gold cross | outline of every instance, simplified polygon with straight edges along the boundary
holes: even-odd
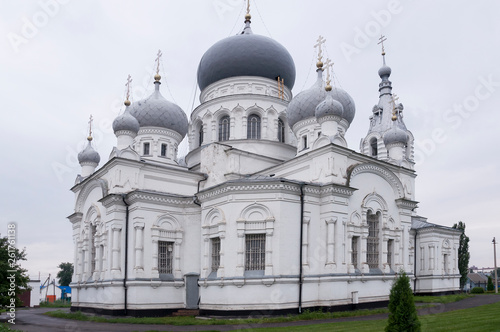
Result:
[[[385,55],[385,51],[383,42],[387,40],[387,38],[385,36],[381,35],[381,38],[380,36],[378,44],[381,44],[382,48],[382,55]]]
[[[247,0],[247,7],[246,14],[250,14],[250,0]]]
[[[93,119],[92,115],[90,115],[89,120],[89,138],[93,137],[92,136],[92,125]]]
[[[322,43],[323,45],[326,41],[326,39],[320,35],[318,39],[317,40],[317,44],[314,45],[314,48],[318,48],[318,61],[321,61],[322,59]]]
[[[278,83],[278,87],[279,91],[278,94],[278,98],[282,98],[280,99],[284,100],[284,79],[279,76],[278,77],[277,79]]]
[[[325,62],[325,66],[327,70],[327,74],[326,81],[327,85],[330,85],[331,80],[330,79],[330,68],[333,67],[334,64],[328,57]]]
[[[127,88],[126,100],[129,100],[130,92],[130,85],[132,81],[130,74],[129,74],[127,79],[127,83],[125,85]]]
[[[396,101],[400,100],[399,99],[399,97],[395,94],[392,95],[393,109],[393,113],[392,120],[395,121],[397,120],[396,107]]]
[[[155,60],[157,63],[157,69],[156,74],[159,75],[160,57],[161,59],[162,54],[161,50],[158,50],[157,57]]]

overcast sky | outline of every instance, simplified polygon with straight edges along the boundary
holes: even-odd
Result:
[[[112,120],[123,110],[126,76],[133,76],[133,100],[143,99],[153,91],[153,66],[158,49],[162,50],[162,93],[168,99],[175,102],[188,113],[199,104],[196,73],[200,57],[214,43],[243,29],[244,0],[142,1],[90,1],[42,0],[37,1],[3,1],[0,5],[0,87],[2,102],[1,140],[4,147],[1,166],[0,231],[5,236],[8,222],[18,222],[18,245],[27,248],[28,260],[22,264],[34,276],[57,272],[59,263],[73,260],[72,228],[66,217],[73,213],[74,197],[69,190],[80,170],[76,156],[86,142],[89,114],[95,118],[94,144],[101,156],[101,166],[106,162],[116,139],[111,130]],[[325,52],[334,62],[335,82],[352,96],[356,104],[356,116],[346,135],[350,149],[358,151],[360,140],[367,133],[372,106],[378,102],[378,70],[382,62],[378,37],[384,33],[387,63],[392,69],[393,90],[404,107],[404,119],[417,141],[416,155],[417,163],[416,199],[420,202],[418,212],[434,223],[450,226],[459,221],[465,221],[470,239],[471,265],[482,267],[493,266],[492,237],[500,238],[500,221],[495,208],[500,205],[499,155],[500,95],[500,19],[500,3],[495,1],[329,1],[251,0],[252,28],[254,33],[270,36],[286,47],[294,59],[297,71],[294,95],[314,84],[315,55],[313,47],[319,35],[326,37]]]

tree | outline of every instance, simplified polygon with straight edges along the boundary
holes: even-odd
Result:
[[[62,286],[68,286],[71,282],[74,269],[73,264],[68,262],[64,263],[59,264],[58,268],[61,270],[57,272],[57,277],[59,280],[59,284]]]
[[[491,276],[488,276],[487,289],[487,291],[494,291],[495,288],[494,287],[493,282]]]
[[[460,236],[460,242],[458,252],[458,261],[459,271],[461,275],[460,282],[460,289],[463,289],[467,281],[468,271],[468,267],[470,258],[469,247],[469,237],[465,235],[465,231],[466,225],[461,221],[458,222],[460,223],[452,225],[454,229],[462,230],[462,234]]]
[[[29,280],[26,269],[21,268],[19,262],[26,259],[26,255],[25,248],[21,251],[15,247],[15,240],[7,237],[0,238],[0,306],[5,306],[12,307],[12,305],[19,306],[22,304],[19,296],[23,291],[30,289],[28,285]]]
[[[404,271],[401,271],[394,281],[391,289],[389,303],[389,312],[388,324],[384,330],[388,332],[405,331],[421,331],[420,321],[418,319],[416,308],[409,278]]]

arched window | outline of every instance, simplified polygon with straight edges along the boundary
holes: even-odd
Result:
[[[260,139],[261,135],[261,130],[260,128],[261,124],[261,120],[259,116],[255,114],[253,114],[248,117],[247,126],[247,138],[250,139]]]
[[[369,231],[367,239],[367,262],[370,268],[379,268],[379,231],[380,211],[375,214],[368,210],[367,215],[368,229]]]
[[[95,240],[97,233],[97,229],[96,225],[91,224],[91,230],[90,235],[91,237],[90,242],[91,262],[91,273],[95,272],[97,270],[96,257],[97,259],[96,252],[96,245]]]
[[[203,124],[201,123],[198,128],[198,146],[201,146],[203,142]]]
[[[284,143],[285,141],[285,128],[283,120],[279,119],[278,120],[278,141]]]
[[[219,122],[219,141],[224,141],[229,140],[230,134],[230,120],[229,116],[225,116],[221,118]]]
[[[372,138],[370,141],[371,150],[371,154],[373,157],[377,157],[378,153],[377,139],[376,138]]]

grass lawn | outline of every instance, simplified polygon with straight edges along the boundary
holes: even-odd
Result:
[[[362,310],[330,313],[314,312],[306,312],[300,315],[257,319],[240,319],[236,320],[220,319],[211,319],[201,320],[194,317],[157,317],[135,318],[131,317],[109,318],[87,315],[80,312],[69,313],[61,311],[53,311],[45,314],[53,317],[66,318],[84,321],[89,321],[113,323],[144,324],[177,325],[216,325],[251,324],[300,321],[371,315],[381,313],[387,313],[389,309],[377,309],[375,310]],[[423,331],[455,331],[459,330],[478,331],[493,331],[500,330],[500,303],[473,308],[432,315],[420,316]],[[304,326],[264,329],[257,329],[261,331],[333,331],[383,331],[387,320],[377,320],[331,323]],[[415,302],[428,303],[448,303],[458,301],[470,296],[463,294],[435,297],[431,296],[415,297]]]
[[[68,309],[71,305],[71,302],[68,301],[58,300],[54,302],[40,302],[40,307],[59,308],[63,308],[67,307]]]

